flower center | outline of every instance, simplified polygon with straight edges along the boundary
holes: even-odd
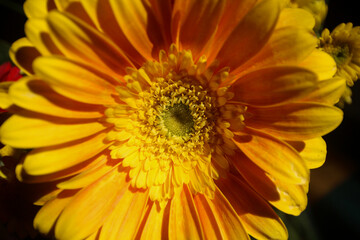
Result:
[[[153,61],[148,61],[139,69],[127,69],[129,74],[124,77],[126,84],[117,87],[119,98],[119,104],[108,108],[105,113],[107,122],[114,124],[113,130],[107,134],[107,140],[112,141],[111,152],[111,158],[120,160],[122,166],[128,169],[132,187],[139,189],[149,189],[150,200],[164,202],[171,198],[176,191],[180,191],[183,184],[187,184],[193,193],[200,193],[212,197],[216,188],[214,180],[229,169],[229,165],[226,155],[232,155],[237,148],[231,139],[233,136],[232,131],[238,131],[243,125],[245,107],[228,102],[233,96],[226,86],[220,86],[228,76],[228,68],[215,71],[218,67],[217,63],[207,66],[206,57],[201,57],[195,64],[190,51],[178,51],[174,44],[168,52],[160,51],[159,62]]]
[[[172,134],[178,136],[184,136],[191,132],[193,129],[194,123],[193,118],[191,114],[191,112],[188,106],[181,103],[168,108],[161,116],[164,125],[171,135]]]

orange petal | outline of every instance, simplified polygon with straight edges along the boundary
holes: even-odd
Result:
[[[126,73],[125,68],[128,67],[134,67],[121,50],[110,40],[105,36],[90,26],[76,19],[69,14],[53,11],[48,14],[47,19],[52,37],[58,48],[69,58],[86,64],[90,64],[97,67],[110,76],[121,78]]]
[[[306,164],[309,169],[313,169],[322,166],[326,159],[326,155],[327,151],[326,146],[326,142],[320,137],[308,140],[299,142],[293,141],[288,143],[294,147],[300,154],[300,156],[304,159]]]
[[[172,20],[172,36],[175,43],[180,45],[182,49],[191,49],[194,58],[197,59],[201,55],[204,48],[215,32],[217,28],[217,25],[223,12],[225,1],[217,0],[210,1],[204,0],[182,0],[180,1],[175,1],[174,6]]]
[[[125,34],[119,25],[115,17],[113,9],[108,1],[100,0],[95,0],[91,1],[82,1],[82,4],[91,19],[99,30],[103,31],[106,35],[110,37],[114,43],[116,43],[119,48],[130,58],[130,60],[140,66],[146,61],[144,57],[138,52],[127,38]],[[113,24],[109,24],[110,21]]]
[[[74,196],[78,191],[79,190],[65,190],[60,193],[55,199],[51,200],[44,205],[37,214],[34,220],[34,228],[38,230],[41,233],[46,235],[50,233],[50,232],[53,228],[59,216],[63,210],[73,198]]]
[[[158,203],[154,202],[150,202],[148,206],[142,221],[142,223],[139,228],[138,233],[135,239],[164,239],[168,238],[168,223],[169,209],[170,203],[165,207],[160,207]]]
[[[144,1],[138,0],[126,1],[110,0],[110,4],[113,10],[117,22],[124,33],[128,40],[139,53],[147,59],[151,59],[154,57],[156,58],[160,50],[165,48],[164,44],[164,40],[161,32],[160,27],[155,18],[148,5]]]
[[[217,180],[217,185],[239,216],[244,227],[248,233],[257,239],[287,239],[288,237],[286,227],[278,216],[263,198],[242,181],[230,175],[229,178]]]
[[[232,90],[235,95],[231,100],[247,104],[260,106],[277,104],[295,100],[305,96],[314,90],[317,78],[315,74],[303,68],[293,67],[287,67],[274,67],[261,69],[248,74],[235,81],[235,82],[232,86]]]
[[[41,55],[40,53],[27,38],[21,38],[14,42],[11,47],[9,53],[9,55],[11,59],[25,74],[30,75],[34,74],[34,72],[32,68],[32,64],[35,59]]]
[[[256,69],[260,69],[265,67],[274,66],[285,65],[298,64],[311,54],[314,50],[316,46],[317,42],[317,38],[313,34],[313,32],[304,28],[284,27],[285,28],[276,29],[267,43],[259,53],[254,57],[244,64],[238,68],[232,70],[233,74],[244,74],[250,71],[254,71]]]
[[[121,196],[121,198],[117,205],[109,216],[104,223],[100,235],[99,240],[118,239],[134,239],[137,233],[137,230],[140,224],[145,211],[145,207],[147,206],[148,198],[148,191],[134,191],[127,189]]]
[[[77,101],[94,104],[114,104],[115,102],[113,95],[117,95],[117,93],[111,79],[105,75],[93,69],[81,64],[74,62],[62,57],[54,56],[37,58],[33,65],[35,74],[50,84],[53,89],[63,95]]]
[[[127,172],[118,172],[116,168],[114,170],[105,175],[89,186],[83,189],[79,192],[76,195],[66,207],[60,216],[56,224],[55,231],[55,237],[58,239],[83,239],[99,229],[118,203],[119,199],[119,195],[121,191],[126,191],[128,183],[126,181]]]
[[[2,126],[0,130],[1,136],[1,142],[17,148],[25,148],[25,149],[57,145],[90,136],[105,129],[104,125],[96,121],[88,122],[69,120],[59,119],[47,120],[26,117],[19,115],[14,115],[6,121]]]
[[[94,136],[83,139],[69,143],[67,143],[50,147],[39,148],[31,151],[26,157],[24,163],[24,169],[27,174],[32,175],[41,175],[53,173],[70,167],[80,163],[89,159],[99,153],[110,145],[103,142],[106,136],[106,133],[101,133]]]
[[[304,160],[300,156],[297,151],[288,144],[268,134],[246,127],[242,133],[235,133],[234,142],[242,152],[261,168],[273,177],[279,179],[281,179],[290,183],[295,183],[299,184],[308,182],[309,176],[309,171],[306,167]]]
[[[18,81],[13,84],[10,90],[11,99],[16,105],[29,110],[53,116],[77,119],[82,118],[88,119],[89,118],[98,118],[102,117],[105,110],[103,106],[82,103],[71,100],[60,95],[53,90],[44,82],[32,77],[24,77],[23,79]]]
[[[245,62],[258,52],[269,39],[276,24],[280,11],[279,1],[275,0],[268,0],[266,1],[262,1],[255,6],[243,19],[235,28],[217,55],[216,59],[219,59],[221,63],[220,67],[227,66],[233,70]]]
[[[181,193],[176,193],[172,200],[171,199],[169,222],[169,239],[204,239],[200,223],[198,214],[194,205],[193,198],[187,186],[185,184]]]
[[[341,123],[343,115],[342,111],[335,107],[323,104],[297,102],[273,107],[259,108],[252,107],[247,110],[252,115],[245,122],[247,126],[258,129],[279,138],[290,140],[302,140],[309,139],[325,135],[333,130]]]

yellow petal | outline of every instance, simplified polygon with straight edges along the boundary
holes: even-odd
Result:
[[[35,59],[40,56],[40,53],[27,38],[21,38],[13,43],[9,51],[9,55],[11,59],[24,73],[28,75],[32,75],[34,72],[32,68],[32,64]]]
[[[60,216],[56,224],[55,231],[55,237],[58,239],[83,239],[99,229],[119,201],[118,197],[120,192],[123,191],[126,184],[126,172],[118,172],[116,168],[89,186],[79,191],[69,204],[66,207]]]
[[[51,146],[72,141],[92,135],[105,129],[104,125],[98,122],[82,122],[72,120],[54,119],[50,122],[46,120],[25,117],[20,115],[14,115],[6,121],[2,126],[0,130],[1,138],[1,142],[17,148],[34,148],[47,146]]]
[[[60,51],[56,46],[50,36],[49,31],[48,25],[45,19],[32,18],[27,21],[25,25],[25,33],[28,39],[36,48],[43,56],[46,55],[56,54],[57,55],[63,55]]]
[[[230,175],[228,179],[221,179],[217,181],[217,185],[239,216],[244,227],[248,233],[257,239],[287,239],[288,237],[286,227],[278,216],[264,199],[253,190],[244,182],[235,177]]]
[[[134,239],[137,233],[137,230],[140,224],[145,211],[145,207],[147,206],[148,198],[148,192],[139,190],[135,191],[132,191],[128,189],[121,196],[121,198],[117,205],[109,216],[104,223],[100,235],[99,240],[118,239]]]
[[[56,198],[47,202],[39,211],[35,217],[34,222],[34,228],[38,230],[41,233],[46,235],[50,233],[50,232],[53,228],[56,222],[56,221],[63,210],[73,198],[73,196],[79,191],[77,190],[65,190],[67,191],[62,191]]]
[[[288,144],[272,136],[262,132],[246,127],[243,131],[243,133],[235,133],[234,142],[242,152],[261,168],[275,178],[282,179],[291,183],[295,183],[299,184],[308,182],[309,176],[309,171],[306,167],[304,160],[300,156],[297,151]]]
[[[323,51],[318,49],[315,49],[312,53],[301,62],[300,61],[299,66],[306,68],[314,72],[318,75],[319,80],[323,80],[331,78],[335,75],[337,69],[335,61],[330,55]]]
[[[315,25],[315,20],[313,16],[307,11],[303,9],[299,8],[284,8],[281,12],[280,17],[279,15],[279,20],[276,26],[277,29],[290,26],[294,27],[305,28],[309,30],[312,30]]]
[[[73,142],[55,146],[51,147],[39,148],[31,151],[26,157],[24,163],[24,170],[30,175],[41,175],[53,173],[73,166],[89,159],[99,153],[103,150],[108,147],[109,144],[105,144],[103,141],[106,136],[106,133],[100,133],[100,134]]]
[[[293,67],[287,67],[276,67],[266,68],[252,72],[235,81],[231,89],[235,95],[232,101],[236,101],[247,104],[254,105],[272,105],[295,100],[305,96],[315,89],[316,77],[314,73],[303,68]]]
[[[0,108],[2,109],[6,109],[10,107],[13,103],[13,102],[8,93],[9,91],[10,86],[13,85],[14,82],[1,82],[0,85]]]
[[[217,25],[223,12],[225,1],[217,0],[212,1],[202,0],[184,0],[180,1],[175,1],[172,19],[172,33],[174,41],[180,45],[182,49],[191,49],[194,58],[197,59],[201,55],[204,48],[215,32],[217,28]],[[197,37],[193,37],[195,33]]]
[[[117,93],[111,79],[105,75],[95,70],[83,65],[61,57],[51,56],[53,57],[43,57],[36,59],[33,66],[36,75],[48,82],[54,90],[65,96],[80,102],[96,104],[114,104],[115,102],[113,95],[117,95]]]
[[[219,52],[216,58],[220,60],[222,66],[228,66],[233,70],[235,69],[246,61],[259,51],[269,39],[269,38],[272,33],[277,21],[280,11],[279,1],[275,0],[265,0],[257,4],[244,18],[236,27],[228,38]]]
[[[110,76],[121,78],[126,73],[125,68],[128,67],[134,67],[121,50],[110,40],[104,35],[92,28],[88,25],[80,21],[68,14],[53,11],[48,14],[47,18],[52,38],[57,46],[64,55],[71,59],[97,67]]]
[[[117,22],[124,33],[128,40],[138,52],[142,55],[147,59],[152,59],[153,57],[157,57],[158,52],[162,49],[165,49],[163,37],[160,30],[160,27],[155,20],[153,15],[149,7],[144,1],[138,0],[126,1],[110,0],[110,3]]]
[[[183,190],[179,193],[175,195],[171,201],[170,209],[169,224],[169,239],[204,239],[200,223],[198,214],[194,205],[193,198],[187,186],[184,184]]]
[[[29,19],[34,18],[45,18],[47,14],[50,10],[55,8],[55,5],[49,0],[29,0],[25,1],[23,6],[25,14]]]
[[[308,168],[313,169],[322,166],[325,161],[326,157],[327,150],[326,147],[326,143],[321,137],[317,137],[319,138],[316,138],[300,142],[289,142],[300,154],[300,156],[304,159],[306,164]]]
[[[54,116],[77,119],[99,118],[103,116],[104,108],[101,106],[82,103],[71,100],[60,95],[53,90],[44,82],[33,77],[24,77],[24,78],[14,83],[10,90],[11,100],[18,106],[36,112]]]
[[[323,104],[295,102],[289,104],[272,107],[258,108],[253,107],[248,109],[249,112],[252,116],[246,121],[246,125],[250,127],[255,128],[279,138],[290,140],[304,140],[325,135],[333,130],[341,123],[343,115],[342,111],[335,107]]]
[[[346,80],[343,78],[339,77],[335,77],[333,78],[332,78],[320,81],[317,85],[317,89],[303,99],[301,100],[305,101],[314,102],[325,103],[333,105],[337,103],[344,92],[346,88]]]

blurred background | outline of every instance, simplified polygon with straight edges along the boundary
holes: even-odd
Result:
[[[307,209],[298,217],[291,216],[279,213],[289,230],[290,240],[314,240],[337,239],[360,239],[360,140],[356,138],[360,136],[360,81],[352,88],[353,94],[353,104],[344,106],[344,119],[342,124],[336,130],[324,137],[328,146],[328,153],[326,162],[321,168],[312,170],[309,195],[309,203]],[[26,18],[23,12],[22,7],[24,0],[0,0],[0,16],[1,20],[0,29],[0,64],[6,61],[9,61],[8,50],[12,42],[24,36],[24,25]],[[343,23],[352,22],[356,26],[360,26],[360,15],[355,1],[351,0],[332,0],[328,2],[328,14],[323,26],[332,31],[338,24]],[[14,239],[4,237],[4,232],[0,230],[0,240],[5,239]]]

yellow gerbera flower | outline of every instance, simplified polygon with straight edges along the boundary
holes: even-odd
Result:
[[[15,114],[1,126],[1,141],[17,148],[33,149],[17,168],[18,177],[27,183],[59,181],[57,188],[44,197],[47,201],[34,220],[35,227],[44,234],[54,233],[57,239],[159,239],[163,238],[200,239],[249,239],[248,233],[258,239],[287,239],[287,232],[285,226],[269,204],[287,213],[297,215],[306,207],[309,176],[309,168],[319,167],[325,160],[326,146],[321,137],[336,128],[342,120],[342,111],[332,105],[338,101],[345,82],[340,78],[332,78],[336,70],[335,63],[329,55],[317,49],[317,39],[313,34],[314,20],[305,10],[285,8],[285,1],[271,0],[174,0],[133,0],[55,1],[27,0],[24,7],[29,19],[25,27],[26,36],[13,44],[10,53],[12,59],[28,76],[13,84],[3,98],[13,104],[7,109]]]
[[[319,48],[331,55],[334,59],[337,65],[337,71],[336,75],[345,78],[348,86],[344,92],[339,104],[342,106],[346,103],[351,104],[351,91],[350,87],[353,87],[355,80],[356,82],[360,75],[360,27],[353,27],[353,23],[342,23],[337,26],[331,33],[328,29],[324,29],[321,35],[320,39]]]

